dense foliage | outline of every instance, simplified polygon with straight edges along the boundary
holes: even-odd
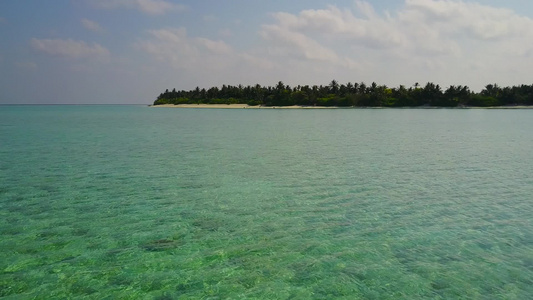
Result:
[[[444,90],[437,84],[428,82],[423,88],[416,83],[413,87],[407,88],[401,84],[398,88],[390,88],[384,85],[357,83],[340,84],[334,80],[328,85],[299,86],[291,87],[280,81],[276,86],[264,87],[258,84],[254,86],[239,86],[224,85],[220,88],[212,87],[206,90],[198,87],[194,90],[186,91],[167,90],[159,95],[153,105],[170,104],[242,104],[270,106],[289,106],[293,105],[312,106],[346,106],[369,107],[407,107],[426,106],[445,107],[468,106],[477,106],[481,107],[511,105],[533,105],[533,85],[524,85],[502,88],[495,84],[489,84],[479,93],[471,92],[467,86],[451,86]]]

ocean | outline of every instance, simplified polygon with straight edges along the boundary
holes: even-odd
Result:
[[[237,109],[153,108],[145,106],[56,106],[0,106],[0,297],[9,299],[531,299],[533,292],[533,109]]]

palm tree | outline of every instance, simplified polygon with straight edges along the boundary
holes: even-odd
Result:
[[[337,94],[339,90],[339,85],[337,81],[336,80],[332,80],[329,85],[329,93],[333,94]]]

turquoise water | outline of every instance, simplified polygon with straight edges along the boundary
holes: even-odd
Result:
[[[365,109],[327,110],[172,109],[137,106],[0,106],[0,297],[7,299],[396,299],[531,299],[533,292],[533,110],[469,110]]]

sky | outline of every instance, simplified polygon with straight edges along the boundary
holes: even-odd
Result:
[[[490,83],[506,86],[533,84],[533,0],[371,0],[363,1],[335,0],[327,1],[305,0],[205,0],[185,1],[163,0],[0,0],[0,104],[151,104],[164,89],[187,90],[237,84],[274,86],[279,80],[290,85],[326,85],[334,79],[340,83],[359,82],[384,84],[390,87],[421,85],[431,81],[445,88],[451,85],[466,85],[477,93]]]

